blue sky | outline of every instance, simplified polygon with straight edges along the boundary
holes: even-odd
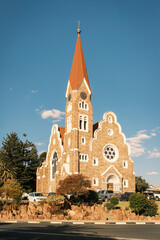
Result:
[[[23,133],[27,134],[28,139],[35,143],[39,152],[47,151],[52,124],[55,122],[64,127],[64,114],[66,101],[65,92],[71,68],[77,36],[76,32],[78,19],[81,21],[81,39],[90,83],[93,94],[92,98],[94,123],[102,119],[104,112],[111,111],[115,113],[125,135],[131,146],[131,155],[134,162],[134,170],[137,176],[142,176],[151,184],[160,186],[160,66],[160,0],[138,0],[80,0],[61,0],[57,1],[51,0],[0,0],[0,27],[1,31],[0,42],[0,126],[0,145],[6,134],[15,131],[23,140]]]

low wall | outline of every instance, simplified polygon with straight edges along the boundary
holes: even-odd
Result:
[[[160,220],[160,216],[158,215],[151,217],[148,216],[148,217],[141,215],[137,215],[133,212],[132,211],[131,209],[127,210],[125,208],[121,208],[121,209],[110,210],[109,213],[111,216],[117,220],[121,221],[125,220],[124,221],[128,220],[127,221],[153,221],[158,220],[156,221]]]
[[[133,213],[131,209],[127,210],[125,208],[112,210],[108,211],[107,210],[103,205],[99,205],[89,206],[81,205],[80,207],[73,205],[69,207],[65,208],[64,204],[62,207],[63,209],[59,210],[60,206],[54,206],[54,208],[48,204],[47,203],[41,204],[36,203],[36,204],[29,202],[29,204],[22,204],[18,206],[14,204],[9,204],[1,205],[0,208],[0,220],[4,220],[2,219],[9,220],[42,220],[69,220],[82,221],[80,220],[96,221],[100,220],[101,221],[105,221],[110,220],[107,218],[108,214],[113,217],[111,218],[117,221],[160,221],[160,217],[159,215],[152,217],[148,217],[136,215],[137,214]],[[57,207],[57,212],[55,215],[54,211],[56,211],[56,207]]]
[[[23,204],[19,206],[17,206],[13,204],[9,204],[2,206],[1,205],[0,214],[0,219],[17,220],[43,219],[58,220],[106,220],[106,211],[108,210],[101,205],[87,206],[83,205],[79,207],[77,206],[72,205],[70,209],[64,209],[56,212],[58,212],[57,214],[53,214],[53,208],[45,202],[43,205],[36,203],[38,204],[36,204],[29,202],[29,204]],[[55,206],[54,209],[55,211]]]

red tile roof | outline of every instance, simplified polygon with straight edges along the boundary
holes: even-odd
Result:
[[[85,78],[86,81],[90,90],[90,86],[88,78],[87,71],[85,63],[85,61],[83,53],[81,41],[80,36],[78,33],[77,41],[75,49],[75,51],[73,59],[72,66],[69,79],[72,89],[73,90],[77,90],[83,79]]]
[[[59,125],[58,129],[60,133],[60,136],[62,140],[62,145],[64,141],[64,139],[65,127],[60,127]]]

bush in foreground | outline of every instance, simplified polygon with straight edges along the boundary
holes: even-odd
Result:
[[[158,207],[154,200],[150,200],[146,199],[144,195],[143,194],[135,193],[131,195],[129,199],[130,204],[130,208],[137,214],[147,216],[155,216],[157,214],[158,208]]]
[[[59,205],[60,205],[64,203],[65,197],[61,195],[52,195],[48,197],[47,196],[46,202],[50,205],[54,205],[52,204]]]
[[[115,209],[115,206],[118,205],[119,201],[117,197],[115,196],[111,197],[111,198],[109,203],[105,203],[105,208],[106,206],[108,210]]]
[[[19,203],[21,199],[22,193],[22,188],[20,184],[14,179],[12,178],[13,179],[8,179],[3,186],[2,188],[1,186],[1,190],[2,194],[5,198],[9,198],[13,199],[14,202]]]
[[[145,208],[145,210],[143,214],[145,216],[153,216],[157,215],[158,210],[158,206],[154,200],[148,200],[147,204]]]

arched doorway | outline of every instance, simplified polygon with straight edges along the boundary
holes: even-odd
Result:
[[[120,190],[120,182],[118,176],[114,174],[110,174],[110,176],[109,174],[106,180],[107,185],[106,183],[106,189],[109,190],[111,190],[115,192],[119,192]]]

